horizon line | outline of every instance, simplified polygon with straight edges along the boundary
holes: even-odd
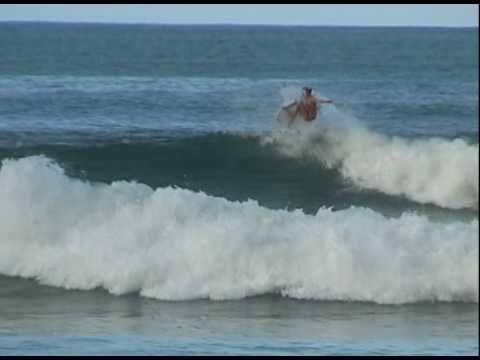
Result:
[[[431,25],[391,24],[383,24],[361,25],[357,24],[353,25],[345,24],[275,24],[253,23],[231,23],[227,22],[223,23],[219,22],[211,23],[191,22],[180,22],[176,23],[164,22],[147,22],[125,21],[101,21],[79,20],[75,21],[67,20],[0,20],[0,24],[5,23],[37,23],[60,24],[77,24],[100,25],[146,25],[193,26],[243,26],[288,27],[412,27],[435,28],[478,28],[478,25]]]

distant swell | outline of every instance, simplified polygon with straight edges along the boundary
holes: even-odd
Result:
[[[42,155],[15,160],[4,160],[0,172],[0,274],[37,279],[40,283],[72,289],[91,289],[102,287],[114,294],[137,292],[144,296],[170,300],[205,298],[216,299],[235,299],[267,293],[280,293],[285,296],[303,299],[369,301],[380,303],[407,303],[425,301],[451,301],[478,302],[478,220],[442,224],[429,221],[426,217],[405,213],[400,218],[390,219],[364,207],[333,212],[323,208],[314,215],[307,215],[301,211],[272,210],[259,206],[255,201],[234,202],[200,193],[167,187],[155,189],[135,182],[91,183],[67,177],[59,165]]]
[[[286,156],[296,158],[314,158],[326,167],[339,169],[343,177],[351,181],[360,188],[376,190],[391,195],[402,195],[412,200],[423,204],[428,203],[451,209],[469,208],[478,210],[479,188],[479,152],[478,143],[470,144],[462,139],[454,139],[450,140],[437,138],[417,139],[408,139],[397,137],[390,137],[372,132],[362,127],[357,123],[333,109],[325,113],[322,119],[310,126],[305,125],[289,131],[279,131],[263,138],[263,143],[275,145],[278,152]]]

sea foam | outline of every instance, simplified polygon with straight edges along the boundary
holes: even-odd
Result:
[[[71,289],[92,289],[101,287],[113,294],[136,292],[143,296],[168,300],[205,298],[214,299],[236,299],[269,293],[302,299],[368,301],[380,303],[406,303],[424,301],[453,301],[478,302],[478,219],[471,222],[436,223],[423,216],[407,213],[398,218],[388,218],[367,208],[353,208],[334,212],[329,209],[321,209],[313,216],[300,211],[274,210],[259,206],[256,201],[234,202],[200,193],[171,187],[154,189],[136,182],[91,183],[68,177],[60,165],[42,155],[14,160],[4,160],[0,170],[0,274],[37,279],[40,283]]]

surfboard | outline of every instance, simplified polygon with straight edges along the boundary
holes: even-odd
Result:
[[[291,100],[291,101],[284,103],[281,108],[277,113],[277,114],[276,118],[278,122],[284,125],[289,125],[294,119],[294,113],[295,115],[297,109],[297,105],[292,106],[287,110],[283,108],[294,103],[295,101],[296,100]]]

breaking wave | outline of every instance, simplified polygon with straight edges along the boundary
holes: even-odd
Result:
[[[273,144],[282,155],[294,158],[313,158],[329,168],[337,168],[344,177],[360,188],[379,191],[391,195],[401,195],[422,204],[430,203],[439,206],[452,209],[470,208],[478,210],[479,186],[479,153],[478,143],[472,144],[463,139],[422,138],[412,139],[387,136],[370,131],[351,118],[332,107],[326,107],[321,120],[311,123],[298,123],[296,127],[287,131],[282,129],[263,137],[262,142],[265,146]]]
[[[235,299],[270,293],[301,299],[367,301],[379,303],[405,303],[427,301],[451,301],[478,302],[478,219],[470,222],[433,223],[423,216],[407,212],[398,218],[388,218],[367,208],[351,208],[340,211],[322,208],[313,216],[300,211],[272,210],[259,206],[256,201],[234,202],[202,193],[171,187],[153,189],[149,186],[134,182],[94,183],[68,177],[60,165],[45,156],[34,156],[15,160],[3,160],[0,174],[0,274],[37,279],[40,283],[71,289],[92,289],[101,287],[113,294],[136,292],[143,296],[168,300],[207,298],[212,299]]]

